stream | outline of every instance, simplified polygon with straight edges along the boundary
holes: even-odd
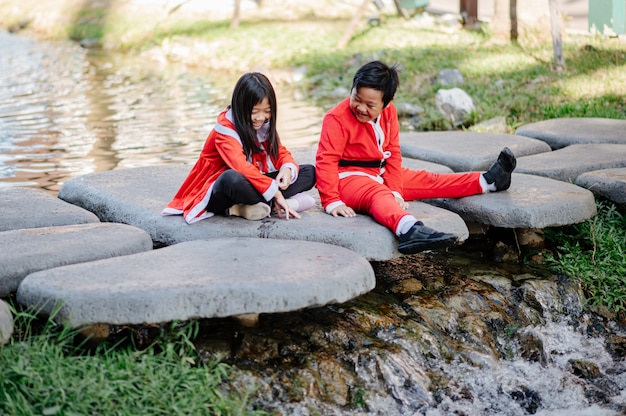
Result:
[[[234,374],[226,387],[241,391],[253,388],[250,404],[278,415],[533,415],[608,416],[626,414],[626,330],[614,321],[584,309],[580,288],[570,278],[548,274],[538,263],[522,262],[512,244],[503,252],[500,236],[488,235],[445,253],[423,253],[389,261],[372,263],[377,277],[376,289],[349,302],[283,314],[261,315],[258,326],[245,328],[229,319],[202,320],[196,344],[203,360],[218,357],[233,366]],[[143,57],[130,57],[89,50],[68,42],[45,42],[0,31],[0,188],[13,186],[34,187],[55,195],[67,179],[95,172],[161,164],[194,163],[218,113],[228,104],[229,93],[238,75],[209,73]],[[300,98],[302,93],[289,87],[285,74],[269,74],[278,92],[280,135],[290,149],[315,145],[323,111]]]

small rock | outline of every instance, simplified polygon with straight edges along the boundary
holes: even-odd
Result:
[[[0,300],[0,345],[6,344],[11,337],[13,333],[14,328],[13,323],[13,319],[12,314],[8,306],[4,301]]]
[[[459,85],[464,85],[464,78],[460,71],[456,69],[442,69],[439,73],[437,80],[438,83],[444,86]]]
[[[459,88],[454,88],[450,89],[440,89],[435,96],[435,102],[437,109],[445,115],[448,116],[455,126],[461,126],[466,120],[467,116],[475,110],[475,106],[471,97],[463,90]]]

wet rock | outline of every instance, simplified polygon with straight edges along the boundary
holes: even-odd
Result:
[[[602,375],[600,370],[597,364],[586,360],[574,359],[570,359],[569,363],[572,369],[572,373],[581,378],[588,380],[593,380],[598,378]]]
[[[519,262],[519,257],[518,252],[508,245],[503,242],[497,241],[492,251],[492,257],[495,261],[500,262]]]
[[[626,357],[626,336],[614,334],[608,336],[607,341],[607,345],[609,350],[614,357]]]
[[[520,404],[520,406],[530,414],[535,414],[541,405],[542,401],[539,393],[528,388],[523,386],[518,389],[511,392],[511,397]]]
[[[248,360],[257,360],[261,362],[277,359],[280,356],[279,351],[279,346],[277,340],[261,336],[253,335],[248,335],[243,337],[240,347],[236,353],[237,357]]]
[[[352,374],[335,361],[329,359],[327,360],[321,360],[316,363],[316,371],[321,377],[320,382],[325,400],[343,407],[350,402],[350,386],[355,382]]]
[[[540,363],[545,366],[548,361],[548,355],[544,349],[544,344],[540,334],[531,329],[527,328],[527,329],[519,333],[520,351],[521,356],[528,360]]]
[[[409,279],[403,280],[393,286],[391,290],[396,293],[408,294],[412,294],[418,292],[423,289],[423,285],[420,281],[416,279],[411,278]]]
[[[544,235],[544,229],[519,228],[516,233],[519,245],[527,249],[531,248],[534,249],[539,249],[544,247],[545,240]]]

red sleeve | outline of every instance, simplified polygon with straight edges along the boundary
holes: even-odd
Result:
[[[323,120],[316,158],[316,181],[322,205],[325,210],[327,205],[341,200],[339,193],[339,181],[338,166],[348,139],[348,132],[344,131],[342,124],[335,115],[326,115]]]
[[[299,171],[299,167],[291,153],[286,147],[279,143],[278,153],[277,158],[275,162],[273,162],[277,170],[280,170],[284,166],[290,164],[294,166],[297,172]]]

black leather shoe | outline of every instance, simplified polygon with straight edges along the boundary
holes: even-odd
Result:
[[[400,241],[398,247],[398,251],[403,254],[412,254],[428,250],[440,250],[454,245],[457,239],[455,235],[436,231],[426,226],[425,227],[421,221],[417,221],[407,233],[400,235]]]
[[[496,162],[491,166],[487,172],[483,174],[484,177],[488,184],[492,184],[495,182],[496,191],[502,191],[508,189],[511,183],[511,174],[516,166],[516,159],[511,150],[506,146],[501,152]]]

